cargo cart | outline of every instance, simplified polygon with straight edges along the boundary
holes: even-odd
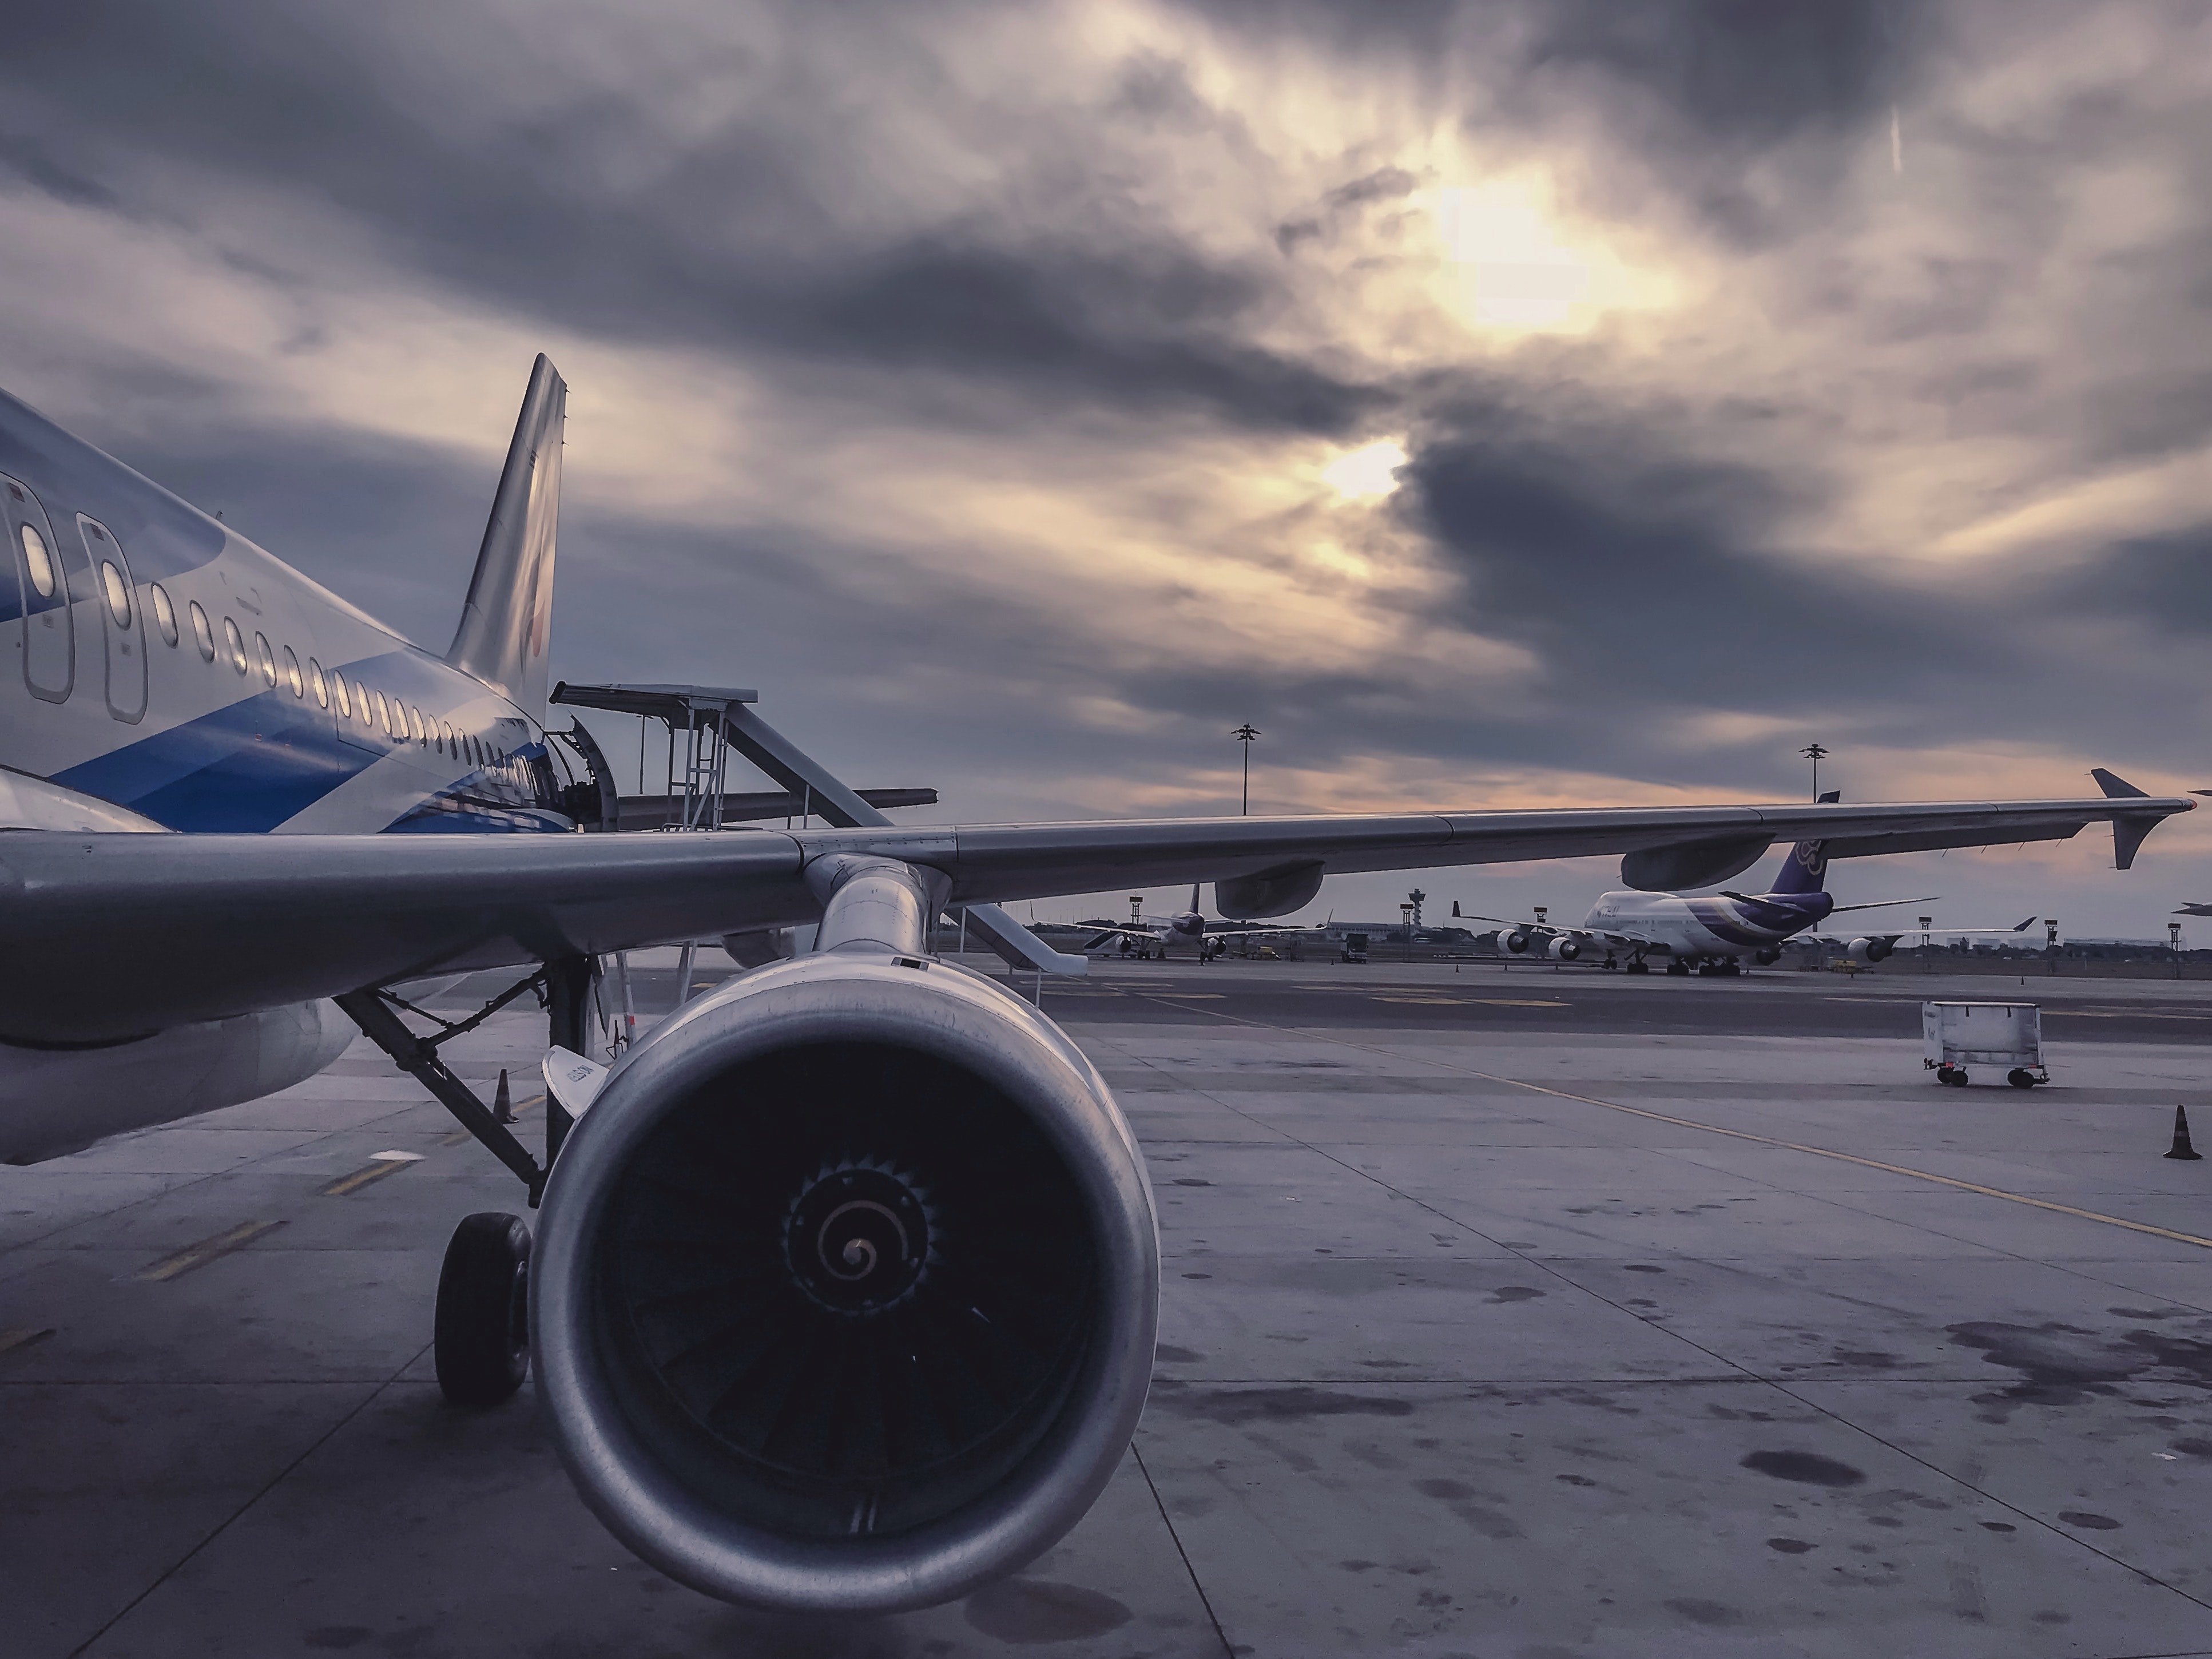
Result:
[[[1923,1003],[1923,1065],[1939,1084],[1963,1088],[1970,1082],[1968,1067],[2006,1067],[2006,1079],[2014,1088],[2027,1089],[2051,1080],[2040,1051],[2039,1006],[2025,1003],[1929,1002]]]

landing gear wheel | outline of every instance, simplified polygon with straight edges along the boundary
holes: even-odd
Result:
[[[455,1405],[483,1408],[501,1404],[515,1394],[527,1374],[530,1358],[527,1319],[527,1273],[532,1243],[529,1229],[519,1217],[498,1212],[481,1212],[468,1216],[456,1227],[445,1255],[436,1296],[434,1346],[436,1377],[446,1399]]]
[[[1623,971],[1631,974],[1648,974],[1650,970],[1648,963],[1640,958],[1629,960],[1624,966]]]
[[[1968,1074],[1963,1067],[1947,1063],[1938,1066],[1936,1070],[1936,1080],[1943,1085],[1965,1088],[1968,1084]]]
[[[1671,976],[1688,976],[1691,972],[1690,965],[1686,961],[1677,959],[1668,962],[1665,972]]]
[[[2041,1080],[2026,1068],[2015,1068],[2008,1073],[2007,1082],[2017,1089],[2032,1089]]]

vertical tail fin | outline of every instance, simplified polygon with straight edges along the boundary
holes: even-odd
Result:
[[[542,719],[547,707],[550,629],[567,387],[550,361],[542,353],[536,361],[488,522],[459,627],[446,660],[502,692],[534,718]]]
[[[1809,894],[1825,890],[1825,877],[1827,866],[1825,842],[1815,840],[1796,842],[1778,872],[1769,892],[1778,895]],[[1840,800],[1840,791],[1829,791],[1820,794],[1818,804],[1832,804]]]

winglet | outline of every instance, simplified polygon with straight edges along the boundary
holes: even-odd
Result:
[[[2116,868],[2124,871],[2131,868],[2136,854],[2152,829],[2160,821],[2158,815],[2116,816],[2112,820]],[[2106,769],[2094,768],[2091,775],[2107,799],[2118,799],[2144,798],[2146,793]]]

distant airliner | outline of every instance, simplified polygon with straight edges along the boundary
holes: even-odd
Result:
[[[1097,918],[1078,925],[1099,930],[1085,943],[1085,950],[1096,950],[1116,939],[1137,945],[1139,955],[1158,954],[1164,960],[1170,944],[1189,944],[1203,963],[1219,956],[1229,938],[1260,934],[1276,936],[1318,930],[1276,923],[1206,918],[1200,908],[1200,884],[1194,884],[1188,909],[1173,915],[1148,917],[1141,915],[1142,896],[1131,896],[1132,918],[1125,924]]]
[[[861,1615],[948,1601],[1039,1558],[1125,1467],[1154,1358],[1160,1263],[1155,1212],[1137,1141],[1091,1060],[1030,1001],[930,953],[938,916],[961,913],[1012,962],[1076,971],[996,907],[1004,901],[1208,880],[1231,919],[1285,916],[1311,902],[1326,874],[1613,854],[1644,891],[1711,885],[1748,868],[1776,841],[1818,840],[1838,855],[2057,838],[2109,821],[2123,868],[2152,825],[2195,803],[2104,785],[2112,798],[1868,805],[1723,805],[902,827],[757,719],[750,691],[663,686],[591,687],[596,707],[708,707],[732,743],[826,827],[622,833],[611,775],[586,731],[549,731],[548,660],[566,386],[538,359],[450,649],[427,651],[112,459],[0,395],[0,1158],[21,1163],[287,1087],[364,1033],[516,1174],[538,1224],[497,1212],[466,1217],[448,1243],[434,1315],[436,1376],[451,1400],[484,1407],[512,1395],[532,1366],[549,1431],[587,1504],[642,1559],[702,1593],[768,1607]],[[731,935],[760,962],[627,1046],[597,1012],[601,959],[636,947]],[[501,1006],[549,1010],[543,1162],[440,1057],[439,1044]],[[392,986],[497,967],[515,977],[478,1015],[431,1030]]]
[[[1832,915],[1931,900],[1899,899],[1837,906],[1824,888],[1828,857],[1823,841],[1797,842],[1765,895],[1727,891],[1707,896],[1615,891],[1600,896],[1580,927],[1556,927],[1540,922],[1504,923],[1498,940],[1512,954],[1534,953],[1568,962],[1601,948],[1609,968],[1624,951],[1623,972],[1649,973],[1648,953],[1666,955],[1668,974],[1739,974],[1744,956],[1764,966],[1779,959],[1783,945],[1793,939],[1841,945],[1852,960],[1874,963],[1887,957],[1909,929],[1873,932],[1838,939],[1809,932]],[[1988,933],[2021,933],[2033,923],[2033,915],[2011,927],[1931,929],[1946,938]],[[2096,775],[2107,787],[2128,787],[2101,769]]]

